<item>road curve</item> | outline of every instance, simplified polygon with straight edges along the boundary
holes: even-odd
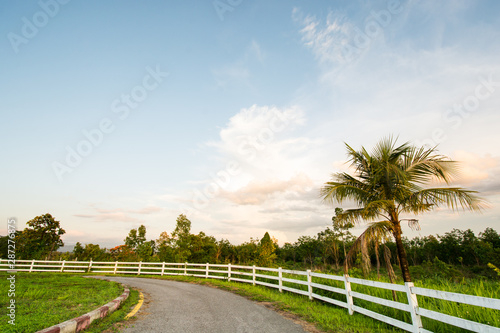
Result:
[[[138,313],[138,319],[119,332],[125,333],[140,332],[146,332],[150,333],[161,332],[183,333],[188,332],[236,332],[240,333],[247,332],[284,332],[289,333],[306,332],[301,326],[273,311],[267,308],[238,295],[222,290],[195,284],[165,280],[141,278],[91,276],[119,282],[138,289],[145,293],[145,301],[148,305],[147,309],[141,308]]]

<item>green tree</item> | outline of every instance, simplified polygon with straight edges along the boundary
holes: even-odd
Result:
[[[406,143],[396,147],[396,140],[390,137],[380,141],[371,154],[363,146],[360,151],[356,151],[346,144],[350,163],[354,171],[354,176],[345,172],[333,174],[332,181],[325,183],[321,190],[321,194],[325,201],[342,203],[347,200],[353,200],[358,207],[344,211],[338,218],[346,221],[356,223],[381,219],[390,223],[390,230],[396,242],[397,252],[404,281],[411,282],[407,257],[402,241],[401,216],[407,214],[415,215],[430,211],[439,206],[446,206],[454,210],[460,208],[476,211],[481,209],[483,201],[474,194],[478,192],[456,187],[429,187],[434,181],[442,181],[448,185],[456,174],[457,170],[457,164],[444,156],[436,154],[435,148],[419,148]],[[418,221],[410,218],[410,226],[414,226]]]
[[[0,258],[8,258],[8,250],[9,238],[10,240],[9,235],[5,236],[0,236]],[[16,230],[14,234],[15,237],[19,236],[21,232],[21,231]],[[12,250],[12,245],[11,247],[11,252]]]
[[[17,253],[20,259],[38,259],[46,257],[50,260],[52,255],[59,247],[64,246],[61,236],[65,234],[65,230],[60,227],[60,222],[55,220],[49,213],[44,215],[35,217],[35,218],[27,222],[28,227],[23,230],[16,238]]]
[[[276,251],[276,246],[270,236],[268,232],[266,232],[263,237],[260,241],[259,248],[258,253],[259,251],[258,257],[259,255],[258,264],[261,265],[265,267],[270,265],[276,258],[275,249]]]
[[[190,248],[191,238],[190,229],[191,231],[191,222],[184,214],[180,214],[176,220],[176,227],[172,235],[174,239],[175,247],[174,245],[175,259],[176,262],[184,262],[188,259],[191,254]]]
[[[156,246],[158,253],[158,254],[160,261],[167,262],[174,262],[175,259],[173,247],[173,242],[174,240],[169,236],[167,232],[163,231],[160,235],[160,236],[156,241]]]
[[[137,229],[132,229],[127,236],[124,241],[126,245],[130,248],[135,250],[136,249],[146,241],[146,228],[143,224]]]
[[[257,262],[259,250],[258,246],[259,242],[258,239],[254,239],[251,237],[249,242],[245,242],[235,247],[236,254],[237,260],[238,258],[238,263],[243,264],[248,264]]]
[[[300,256],[306,266],[308,262],[309,263],[311,270],[315,262],[316,257],[319,257],[319,250],[320,248],[318,240],[310,236],[302,236],[298,238],[296,243],[297,253]]]
[[[347,266],[345,259],[347,258],[346,245],[346,241],[353,239],[354,237],[349,230],[354,227],[354,223],[350,221],[341,219],[340,216],[343,212],[342,208],[337,207],[335,210],[335,216],[332,217],[333,231],[334,234],[342,239],[342,244],[344,256],[344,270],[347,270]]]
[[[100,248],[99,244],[86,244],[85,247],[82,247],[81,243],[77,242],[73,250],[74,257],[81,261],[88,261],[92,259],[94,261],[104,261],[108,259],[108,255],[105,248]]]

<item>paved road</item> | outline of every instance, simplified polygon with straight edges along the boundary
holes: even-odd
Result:
[[[137,314],[138,319],[131,325],[122,331],[126,333],[137,332],[162,332],[183,332],[232,332],[284,332],[288,333],[305,332],[301,326],[275,312],[245,298],[226,291],[199,285],[173,281],[141,278],[113,277],[97,277],[119,282],[141,290],[144,294],[146,306],[142,307]]]

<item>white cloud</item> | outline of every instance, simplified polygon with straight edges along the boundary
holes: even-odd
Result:
[[[348,61],[346,57],[345,49],[351,38],[353,26],[346,16],[339,13],[330,12],[324,24],[314,16],[310,15],[304,15],[301,10],[294,8],[292,18],[302,26],[300,31],[301,39],[305,46],[311,49],[313,53],[320,62],[338,62],[342,63]]]

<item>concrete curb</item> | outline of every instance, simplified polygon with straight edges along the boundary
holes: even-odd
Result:
[[[81,316],[64,322],[42,330],[35,332],[38,333],[72,333],[79,332],[87,328],[94,320],[98,319],[103,318],[108,315],[115,311],[128,297],[130,292],[128,287],[122,284],[124,288],[124,292],[119,297],[104,305],[95,310]]]

